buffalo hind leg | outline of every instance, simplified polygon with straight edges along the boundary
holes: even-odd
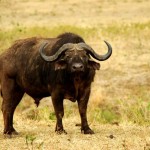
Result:
[[[14,112],[16,108],[16,107],[19,103],[24,93],[24,92],[20,91],[22,90],[16,85],[14,80],[13,79],[5,78],[7,79],[3,80],[2,87],[3,102],[2,103],[2,110],[4,121],[4,134],[7,135],[18,134],[14,128],[13,125],[13,118]]]
[[[64,114],[63,99],[60,95],[55,93],[56,94],[52,94],[52,100],[54,108],[57,121],[56,124],[55,132],[59,134],[65,133],[66,134],[68,133],[64,130],[63,126],[62,119],[64,115]]]

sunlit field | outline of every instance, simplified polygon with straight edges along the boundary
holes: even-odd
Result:
[[[103,150],[150,150],[150,1],[148,0],[92,0],[94,1],[86,0],[60,0],[56,1],[52,0],[33,0],[32,2],[28,0],[0,0],[0,53],[4,52],[15,40],[34,36],[41,37],[55,37],[64,32],[71,32],[76,33],[83,37],[88,44],[99,54],[105,54],[107,48],[103,40],[109,41],[113,48],[113,54],[107,61],[101,62],[101,69],[96,74],[95,80],[92,85],[92,90],[88,107],[88,118],[90,126],[95,132],[94,136],[81,134],[79,123],[80,119],[77,106],[77,103],[73,103],[66,99],[64,104],[65,110],[65,115],[63,121],[64,127],[68,134],[57,135],[55,132],[55,125],[56,119],[50,97],[41,100],[39,108],[35,106],[33,99],[26,94],[17,108],[14,117],[14,127],[20,134],[11,138],[7,138],[3,136],[3,118],[0,111],[0,150],[19,150],[26,149],[30,150],[34,149],[47,150]],[[2,102],[2,98],[0,98],[0,105]]]

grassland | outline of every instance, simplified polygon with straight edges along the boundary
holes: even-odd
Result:
[[[77,104],[66,100],[64,105],[65,109],[64,126],[68,133],[67,135],[58,135],[54,133],[55,123],[55,117],[53,107],[49,98],[42,100],[40,106],[36,108],[32,99],[26,95],[18,106],[15,114],[14,125],[20,135],[10,139],[4,138],[2,134],[3,128],[3,124],[2,113],[0,113],[0,150],[40,149],[61,150],[82,150],[86,149],[93,150],[150,150],[150,72],[150,16],[149,12],[150,8],[150,1],[144,0],[112,0],[111,2],[107,0],[85,0],[81,1],[63,0],[54,1],[42,0],[36,0],[32,1],[26,0],[0,0],[0,53],[10,46],[15,40],[32,36],[53,37],[63,32],[73,32],[80,35],[99,53],[105,53],[106,47],[102,40],[108,41],[113,46],[113,55],[109,60],[101,63],[101,70],[97,72],[93,85],[88,110],[88,117],[91,128],[95,131],[96,135],[84,135],[80,133],[80,127],[74,125],[81,122],[78,113]],[[0,98],[0,103],[3,101]]]

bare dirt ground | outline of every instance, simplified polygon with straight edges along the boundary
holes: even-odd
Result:
[[[112,44],[113,50],[113,56],[107,61],[101,63],[101,70],[97,72],[96,78],[92,88],[92,92],[89,105],[92,109],[104,104],[113,105],[117,105],[117,100],[127,101],[127,104],[132,105],[138,100],[143,100],[147,106],[150,101],[150,21],[150,0],[111,0],[113,1],[105,0],[75,0],[32,0],[0,0],[0,31],[5,31],[13,28],[17,26],[22,26],[28,28],[38,26],[52,27],[64,25],[68,25],[80,27],[93,27],[98,28],[98,39],[94,37],[86,40],[95,49],[102,53],[105,52],[105,46],[102,41],[106,39]],[[91,150],[150,150],[150,113],[147,113],[148,123],[140,126],[127,121],[126,118],[119,124],[102,124],[90,118],[90,123],[96,134],[94,135],[84,135],[80,133],[80,127],[76,127],[75,124],[80,122],[79,116],[74,113],[68,117],[64,118],[64,125],[69,134],[65,135],[58,135],[54,133],[55,121],[40,119],[42,120],[32,120],[25,117],[29,111],[24,112],[18,109],[15,115],[15,127],[20,133],[20,135],[9,139],[2,136],[3,124],[2,113],[0,113],[0,150],[40,149],[61,150],[82,150],[86,149]],[[107,29],[109,33],[103,33],[103,29]],[[137,24],[139,30],[133,31]],[[127,35],[124,26],[127,27]],[[45,102],[42,107],[48,104]],[[119,28],[118,32],[115,28]],[[32,102],[30,107],[33,107]],[[50,103],[50,108],[53,108]],[[97,49],[102,49],[101,51]]]

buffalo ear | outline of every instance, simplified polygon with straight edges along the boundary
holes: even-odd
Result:
[[[60,60],[56,62],[55,63],[55,70],[61,70],[66,68],[67,66],[66,61],[62,59],[63,60]]]
[[[100,64],[90,59],[88,62],[88,67],[94,69],[95,70],[99,70],[100,68]]]

